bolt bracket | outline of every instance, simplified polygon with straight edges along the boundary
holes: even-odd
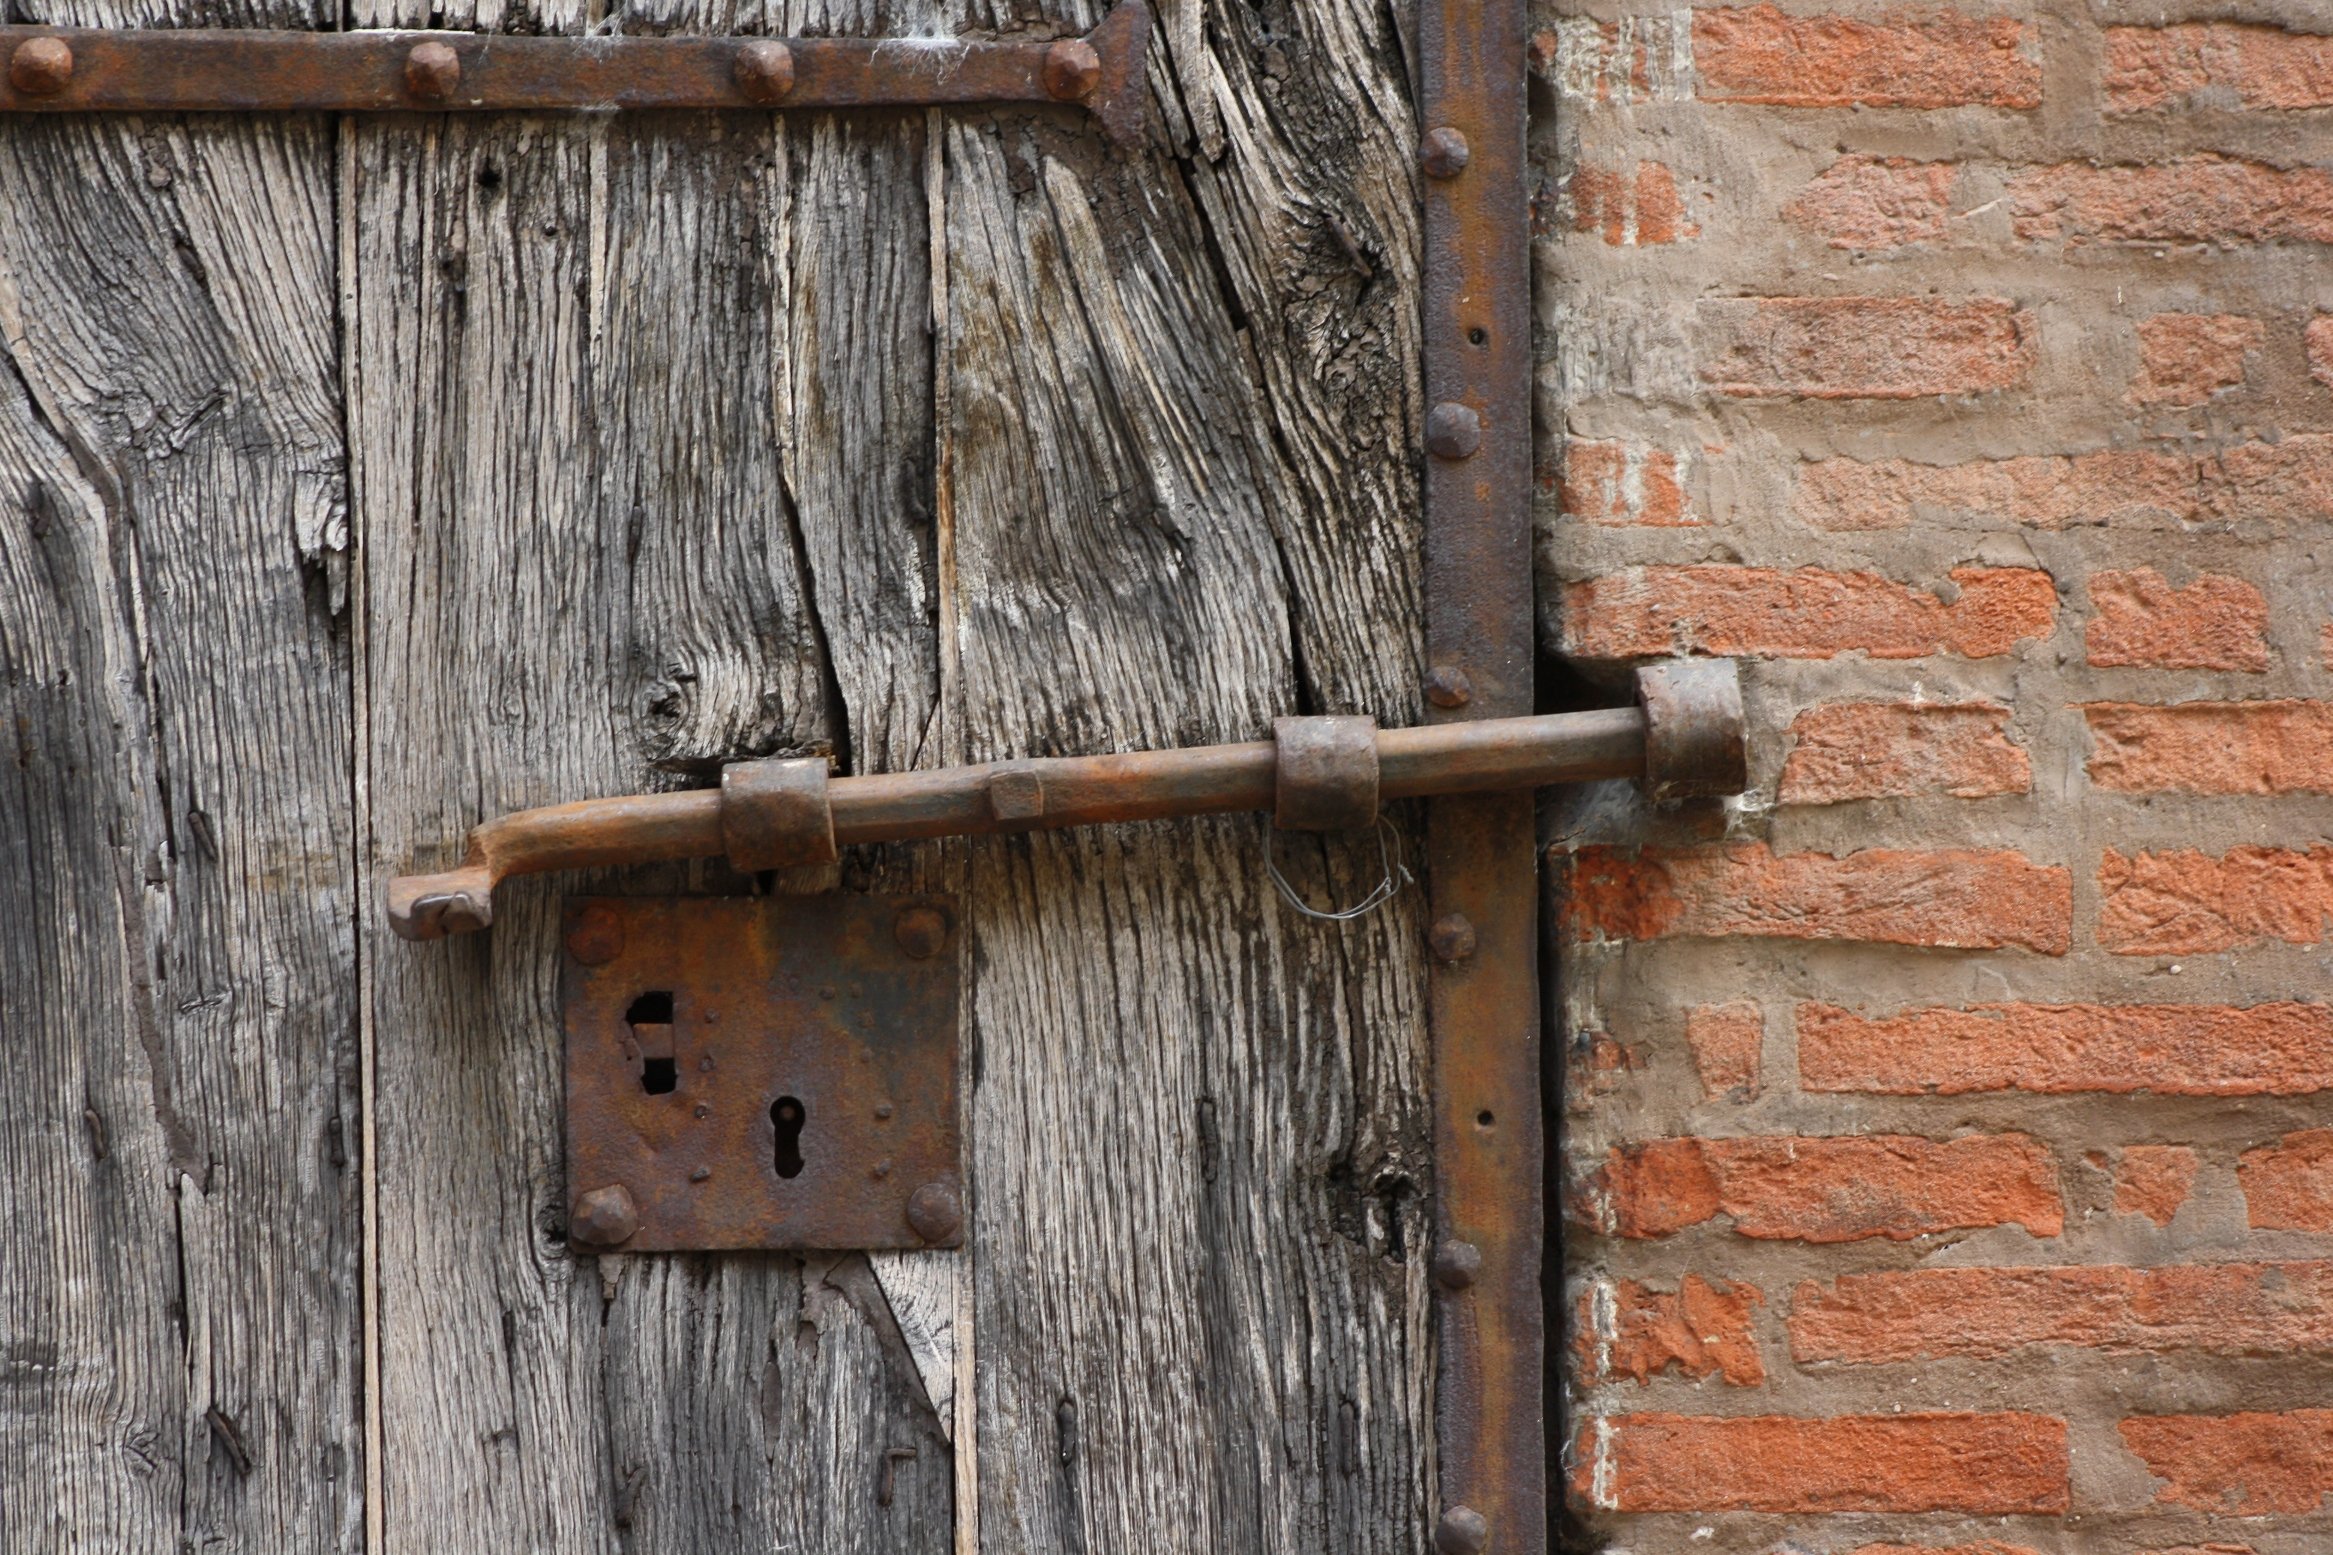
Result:
[[[562,970],[570,1242],[579,1251],[908,1249],[960,1245],[964,1237],[958,1041],[960,917],[949,896],[832,893],[794,898],[573,898],[565,905]]]

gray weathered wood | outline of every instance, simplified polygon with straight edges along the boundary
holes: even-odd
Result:
[[[1262,875],[1264,828],[1242,819],[988,841],[972,850],[975,1272],[981,1547],[990,1550],[1402,1550],[1423,1547],[1431,1436],[1423,1242],[1425,1048],[1414,892],[1362,924],[1320,927],[1282,913]],[[1275,72],[1290,121],[1227,123],[1222,160],[1201,173],[1154,149],[1120,160],[1063,123],[966,116],[948,130],[943,452],[957,676],[949,708],[971,759],[1258,737],[1274,714],[1307,707],[1412,715],[1417,626],[1410,445],[1415,236],[1396,171],[1370,174],[1389,188],[1357,195],[1348,160],[1398,146],[1399,64],[1361,6],[1338,20],[1275,19],[1367,39],[1356,62],[1289,47]],[[1350,899],[1370,883],[1371,843],[1284,843],[1299,880]],[[1223,61],[1200,54],[1153,70],[1176,137],[1183,104],[1221,105]],[[1217,47],[1246,45],[1260,25],[1216,15]],[[1325,125],[1362,138],[1358,149],[1312,146]]]
[[[928,510],[930,424],[919,118],[853,123],[737,114],[363,126],[354,132],[359,249],[351,400],[368,606],[367,707],[376,866],[399,869],[509,806],[700,780],[721,760],[826,744],[863,769],[910,761],[930,737],[936,681]],[[490,943],[377,948],[385,1531],[397,1547],[943,1549],[950,1538],[951,1461],[913,1360],[865,1260],[573,1258],[562,1247],[554,917],[566,880],[507,891]],[[626,890],[676,883],[644,872]]]
[[[0,1025],[12,1076],[0,1098],[0,1542],[7,1550],[355,1549],[361,1538],[354,878],[342,447],[336,398],[330,126],[318,121],[18,121],[0,133],[0,692]],[[187,23],[202,6],[51,8],[82,24]],[[245,19],[303,25],[296,8]]]

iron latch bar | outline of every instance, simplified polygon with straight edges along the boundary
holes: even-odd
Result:
[[[1326,830],[1371,822],[1380,799],[1525,791],[1548,784],[1635,777],[1665,795],[1738,793],[1744,781],[1743,721],[1738,683],[1730,660],[1656,666],[1641,672],[1638,706],[1375,731],[1365,745],[1348,719],[1279,720],[1275,741],[1098,756],[1049,758],[828,779],[822,758],[733,764],[718,789],[586,801],[504,815],[472,830],[462,865],[442,873],[396,877],[387,889],[390,925],[406,939],[426,940],[483,928],[492,921],[492,890],[506,877],[555,870],[723,856],[745,870],[831,859],[838,845],[1031,830],[1248,810],[1274,810],[1284,825]]]
[[[560,36],[506,36],[447,31],[106,30],[0,26],[0,55],[9,62],[0,86],[0,112],[37,113],[177,111],[435,111],[781,108],[837,108],[1019,102],[1073,104],[1091,111],[1114,141],[1130,141],[1140,130],[1142,73],[1151,20],[1143,0],[1126,0],[1082,38],[1042,40]]]

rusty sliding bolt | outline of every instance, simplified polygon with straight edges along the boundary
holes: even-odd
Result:
[[[1019,831],[1247,810],[1275,810],[1282,824],[1311,830],[1369,825],[1381,799],[1505,791],[1593,779],[1636,778],[1661,797],[1739,792],[1745,780],[1740,690],[1730,661],[1663,664],[1639,672],[1639,706],[1382,730],[1364,741],[1356,719],[1281,720],[1276,741],[1097,756],[1033,759],[936,770],[828,779],[821,759],[742,763],[726,768],[722,788],[586,801],[504,815],[472,830],[463,864],[446,873],[397,877],[388,886],[389,916],[397,934],[423,941],[487,926],[494,887],[510,875],[726,855],[741,869],[831,861],[839,845]]]
[[[1143,66],[1151,19],[1143,0],[1124,0],[1083,38],[1032,41],[821,38],[492,36],[450,31],[289,32],[246,30],[120,30],[0,26],[0,113],[123,111],[435,111],[794,107],[818,108],[1019,102],[1076,103],[1094,114],[1114,141],[1129,142],[1141,131]]]

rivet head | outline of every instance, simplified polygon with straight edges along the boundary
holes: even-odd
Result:
[[[620,955],[625,945],[624,925],[615,909],[603,903],[588,906],[578,913],[566,936],[566,947],[577,962],[587,966],[604,965]]]
[[[894,934],[899,947],[912,958],[929,959],[946,947],[949,935],[948,920],[942,912],[930,906],[910,906],[900,912],[894,920]]]
[[[1424,682],[1424,694],[1429,703],[1442,709],[1458,709],[1471,702],[1473,694],[1470,676],[1462,669],[1452,666],[1435,666],[1429,670]]]
[[[1093,47],[1081,39],[1055,41],[1046,50],[1042,64],[1043,83],[1050,96],[1059,101],[1076,101],[1090,95],[1100,83],[1101,61]]]
[[[406,91],[412,98],[429,101],[441,101],[451,96],[459,82],[461,71],[460,61],[452,48],[442,42],[428,41],[417,45],[409,52],[405,70]]]
[[[917,1188],[909,1197],[906,1208],[906,1219],[916,1234],[927,1243],[939,1243],[953,1239],[962,1228],[963,1213],[961,1199],[954,1187],[944,1182],[929,1182]]]
[[[9,80],[16,90],[30,96],[51,96],[63,91],[70,81],[74,63],[72,52],[63,39],[43,37],[26,40],[13,51],[9,67]]]
[[[1429,131],[1421,140],[1419,152],[1422,169],[1431,177],[1442,179],[1451,178],[1465,169],[1470,160],[1470,147],[1465,135],[1455,128],[1444,126]]]
[[[612,1247],[629,1240],[639,1229],[638,1209],[627,1188],[619,1183],[590,1190],[577,1199],[570,1221],[570,1232],[573,1240],[590,1245]]]
[[[745,43],[739,49],[733,68],[734,79],[743,95],[756,102],[769,104],[781,101],[791,92],[795,83],[795,64],[790,50],[784,43],[760,40]]]
[[[1482,438],[1480,414],[1467,405],[1447,401],[1434,405],[1428,414],[1425,433],[1426,446],[1435,457],[1454,461],[1469,458],[1479,450]]]
[[[1433,1251],[1430,1266],[1434,1281],[1446,1291],[1459,1291],[1471,1287],[1478,1277],[1483,1260],[1480,1249],[1472,1243],[1457,1239],[1446,1239],[1438,1244]]]
[[[1486,1519],[1472,1508],[1461,1505],[1448,1508],[1439,1519],[1435,1535],[1436,1549],[1443,1555],[1478,1555],[1487,1548],[1488,1540],[1488,1527]]]
[[[1463,961],[1474,955],[1477,947],[1477,932],[1469,918],[1461,912],[1451,912],[1438,917],[1428,929],[1428,944],[1435,958],[1446,965]]]

